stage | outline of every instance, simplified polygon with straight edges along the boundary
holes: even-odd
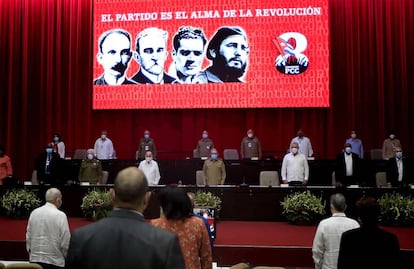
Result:
[[[225,266],[230,266],[242,262],[248,262],[253,265],[279,266],[290,267],[313,267],[311,248],[314,234],[316,230],[316,226],[299,226],[291,225],[285,222],[234,221],[219,221],[216,226],[217,232],[217,237],[214,243],[213,259],[220,267]],[[25,233],[27,220],[17,220],[1,217],[0,222],[0,260],[27,260],[28,256],[25,247]],[[406,269],[412,268],[412,262],[414,259],[414,227],[410,228],[398,227],[382,227],[385,229],[397,235],[399,240]],[[79,227],[92,223],[90,220],[83,218],[69,218],[70,229],[73,230]]]

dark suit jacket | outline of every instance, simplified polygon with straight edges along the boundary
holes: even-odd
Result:
[[[142,72],[140,68],[140,71],[134,75],[131,79],[135,82],[139,84],[154,84],[154,82],[153,82],[146,77]],[[166,73],[164,73],[163,78],[163,83],[166,84],[171,84],[177,81],[176,80],[176,79]]]
[[[355,182],[347,182],[346,169],[345,158],[344,153],[339,153],[336,158],[335,169],[335,174],[336,180],[340,182],[344,185],[349,185],[354,183],[358,183],[360,178],[360,165],[361,165],[359,156],[355,153],[351,153],[353,164],[353,181]]]
[[[408,183],[409,176],[408,173],[409,169],[409,165],[405,158],[402,159],[403,165],[403,172],[402,183],[398,182],[398,176],[399,176],[397,164],[396,159],[394,156],[393,158],[391,158],[387,161],[386,170],[387,182],[391,182],[392,186],[396,187],[400,185]]]
[[[370,268],[381,269],[398,269],[402,268],[402,261],[398,239],[395,235],[376,227],[361,227],[356,229],[350,230],[343,233],[341,239],[338,260],[338,269],[366,269]]]
[[[65,268],[72,269],[129,269],[133,268],[148,269],[158,269],[165,268],[180,269],[185,268],[184,262],[180,247],[176,236],[160,229],[156,228],[145,222],[144,217],[130,210],[121,209],[117,209],[112,211],[108,217],[97,222],[75,230],[72,235],[66,261]]]
[[[61,159],[59,154],[54,152],[50,153],[52,154],[52,158],[50,162],[50,175],[45,175],[45,170],[46,160],[47,154],[45,150],[44,152],[40,153],[36,159],[35,164],[35,168],[37,172],[37,177],[40,183],[41,182],[46,183],[54,185],[58,185],[63,184],[63,177],[62,173],[63,167],[63,159]]]

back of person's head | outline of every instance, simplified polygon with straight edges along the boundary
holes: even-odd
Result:
[[[55,188],[50,188],[46,191],[45,196],[46,203],[47,202],[54,204],[59,208],[61,206],[62,202],[62,195],[59,189]]]
[[[129,167],[120,171],[117,175],[114,184],[114,192],[115,196],[114,198],[115,206],[123,205],[122,207],[128,205],[135,208],[141,204],[144,199],[146,194],[148,190],[148,184],[145,175],[141,170],[136,167]]]
[[[331,207],[333,207],[336,211],[341,212],[345,212],[347,206],[346,204],[346,200],[343,194],[339,193],[334,193],[336,194],[331,195],[330,199],[330,203]]]
[[[174,186],[167,186],[161,190],[159,194],[159,198],[164,216],[168,219],[184,219],[190,217],[192,212],[192,204],[190,199],[186,192],[182,189],[178,187]]]
[[[358,215],[361,222],[362,226],[375,226],[378,224],[378,220],[380,213],[380,208],[379,204],[375,198],[373,197],[368,196],[364,196],[356,202],[356,204],[358,211]]]

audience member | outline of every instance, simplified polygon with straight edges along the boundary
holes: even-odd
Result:
[[[299,146],[297,142],[293,142],[291,146],[290,152],[285,155],[282,162],[281,174],[282,180],[284,184],[295,185],[307,185],[309,177],[309,168],[307,159],[304,154],[299,152]]]
[[[129,33],[122,29],[112,29],[105,32],[100,36],[98,41],[99,51],[96,56],[98,63],[102,65],[104,72],[100,77],[94,80],[94,85],[111,85],[116,86],[124,84],[135,84],[135,82],[126,78],[126,72],[132,55],[131,46],[131,37]]]
[[[169,84],[175,82],[175,79],[164,72],[164,65],[168,55],[167,46],[168,32],[158,28],[151,27],[145,29],[139,33],[136,39],[136,51],[134,54],[136,61],[139,63],[140,67],[139,71],[132,77],[132,80],[140,84]]]
[[[214,241],[210,227],[210,225],[208,221],[205,217],[194,213],[194,210],[193,210],[192,211],[192,215],[201,219],[203,222],[205,226],[208,233],[210,239],[210,243],[211,249],[213,249]],[[192,208],[194,209],[195,203],[196,194],[192,192],[188,192],[187,195],[189,196],[192,206]]]
[[[330,208],[332,216],[321,221],[318,226],[316,232],[313,242],[312,252],[315,265],[315,269],[324,269],[337,268],[337,263],[341,236],[343,232],[351,229],[358,228],[359,224],[356,220],[346,217],[345,212],[347,206],[345,198],[343,194],[337,193],[330,196]]]
[[[291,148],[293,143],[297,143],[299,146],[299,153],[303,154],[306,158],[314,156],[313,155],[313,151],[310,139],[308,137],[304,136],[304,133],[300,128],[297,133],[297,137],[295,137],[291,140],[290,147]]]
[[[207,40],[203,31],[201,28],[196,28],[189,26],[181,26],[173,38],[173,49],[172,51],[173,63],[170,68],[171,70],[170,74],[177,78],[177,82],[185,84],[207,83],[207,77],[201,70],[204,57],[204,50]]]
[[[207,58],[212,61],[212,65],[205,70],[206,75],[209,83],[238,82],[244,82],[242,78],[245,74],[248,64],[248,59],[250,50],[245,31],[239,27],[233,27],[225,26],[218,29],[214,35],[210,40],[207,49]]]
[[[70,238],[70,232],[66,214],[59,209],[62,203],[62,195],[59,189],[51,188],[46,191],[45,198],[46,204],[32,211],[28,221],[26,233],[26,248],[29,254],[29,258],[30,262],[40,264],[45,269],[64,268],[65,264],[65,259],[68,250]]]
[[[145,160],[142,160],[139,165],[138,168],[142,170],[145,175],[148,182],[148,185],[152,186],[154,185],[158,185],[160,179],[160,175],[159,168],[157,163],[154,159],[153,161],[152,152],[148,150],[145,154]]]
[[[262,155],[262,151],[261,146],[259,139],[255,136],[254,137],[254,133],[252,129],[247,130],[247,136],[242,139],[241,144],[241,151],[240,149],[242,159],[247,159],[256,158],[261,159]]]
[[[4,147],[2,146],[0,146],[0,185],[4,184],[3,183],[3,179],[7,177],[11,177],[13,174],[13,172],[10,157],[6,155],[6,152]]]
[[[95,153],[93,149],[88,149],[86,159],[82,160],[82,161],[79,172],[79,181],[82,182],[88,182],[92,184],[97,184],[101,182],[103,175],[101,162],[97,159],[96,158]]]
[[[205,129],[202,133],[202,138],[198,141],[196,149],[196,153],[198,157],[203,158],[207,158],[210,156],[211,150],[213,147],[214,149],[214,144],[212,140],[208,137],[208,131],[206,130]]]
[[[411,175],[409,172],[411,169],[406,161],[406,160],[403,155],[402,149],[400,147],[396,147],[395,150],[395,157],[390,158],[387,162],[386,170],[386,174],[387,182],[391,184],[394,187],[402,187],[408,184],[410,179],[411,179]]]
[[[60,134],[56,133],[55,133],[52,138],[52,142],[54,152],[59,154],[62,159],[66,158],[65,157],[65,145],[61,138]]]
[[[346,139],[345,143],[346,143],[350,144],[352,148],[352,152],[356,154],[361,158],[359,159],[363,159],[364,156],[364,152],[362,142],[357,136],[356,131],[352,131],[351,133],[351,137],[347,139]]]
[[[401,144],[399,139],[396,138],[396,135],[394,131],[389,131],[388,134],[388,138],[387,138],[384,140],[382,149],[383,153],[383,158],[384,160],[388,160],[390,158],[395,157],[395,150],[397,147],[402,148]]]
[[[338,269],[364,269],[368,268],[383,269],[387,269],[391,268],[396,269],[402,268],[402,263],[398,238],[393,234],[379,228],[378,224],[378,220],[380,212],[380,207],[376,199],[372,197],[362,197],[356,204],[358,210],[358,214],[361,227],[344,232],[341,237],[338,261]]]
[[[96,140],[94,146],[94,151],[96,155],[97,159],[101,160],[112,159],[115,157],[115,153],[113,144],[111,140],[107,137],[107,131],[103,130],[101,133],[101,137]]]
[[[50,142],[46,147],[45,151],[41,152],[38,156],[35,161],[35,169],[37,172],[37,178],[40,184],[62,185],[64,182],[62,172],[63,162],[62,164],[63,159],[61,159],[59,154],[53,152],[53,146]]]
[[[147,130],[145,130],[144,133],[144,137],[140,139],[140,141],[138,151],[138,160],[143,160],[145,159],[145,155],[147,151],[151,151],[154,160],[155,158],[156,160],[156,148],[154,140],[150,137],[150,132]]]
[[[210,158],[204,161],[203,169],[204,177],[204,184],[207,185],[224,185],[226,177],[225,163],[222,159],[218,157],[218,153],[217,149],[213,148],[211,151]]]
[[[114,188],[110,190],[114,209],[108,217],[89,225],[77,229],[73,232],[66,261],[66,269],[114,269],[126,269],[135,268],[148,269],[175,268],[183,269],[185,266],[177,236],[156,228],[146,222],[142,213],[148,204],[150,197],[147,181],[143,172],[136,167],[129,167],[120,171],[115,179]]]
[[[360,183],[361,163],[360,159],[358,155],[352,152],[352,148],[351,144],[347,143],[346,142],[343,152],[339,153],[336,158],[335,167],[335,176],[338,186],[348,186],[354,184],[358,184]]]
[[[212,268],[212,255],[209,236],[204,224],[200,218],[193,216],[193,207],[189,197],[183,189],[178,187],[167,186],[160,191],[159,196],[162,210],[162,214],[160,218],[151,221],[152,225],[177,235],[179,239],[181,249],[184,257],[185,265],[186,269],[195,268],[199,268],[203,269]]]

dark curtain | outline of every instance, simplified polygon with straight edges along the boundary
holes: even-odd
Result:
[[[134,158],[138,142],[145,129],[149,129],[160,152],[158,158],[180,158],[192,155],[192,151],[204,128],[208,130],[220,152],[225,148],[239,148],[241,139],[249,128],[254,129],[261,142],[266,154],[281,157],[299,127],[311,138],[314,149],[320,158],[332,159],[342,147],[351,130],[356,130],[363,141],[365,149],[380,148],[388,130],[393,128],[401,140],[405,152],[414,150],[414,143],[411,139],[414,135],[414,108],[410,103],[414,98],[414,0],[330,0],[331,56],[331,108],[291,109],[231,109],[95,111],[91,110],[92,52],[92,0],[0,0],[0,77],[1,93],[0,144],[4,145],[12,161],[16,176],[22,179],[28,179],[33,168],[34,159],[50,140],[53,133],[60,133],[66,145],[68,156],[75,148],[90,148],[102,130],[106,129],[115,146],[118,158]]]

